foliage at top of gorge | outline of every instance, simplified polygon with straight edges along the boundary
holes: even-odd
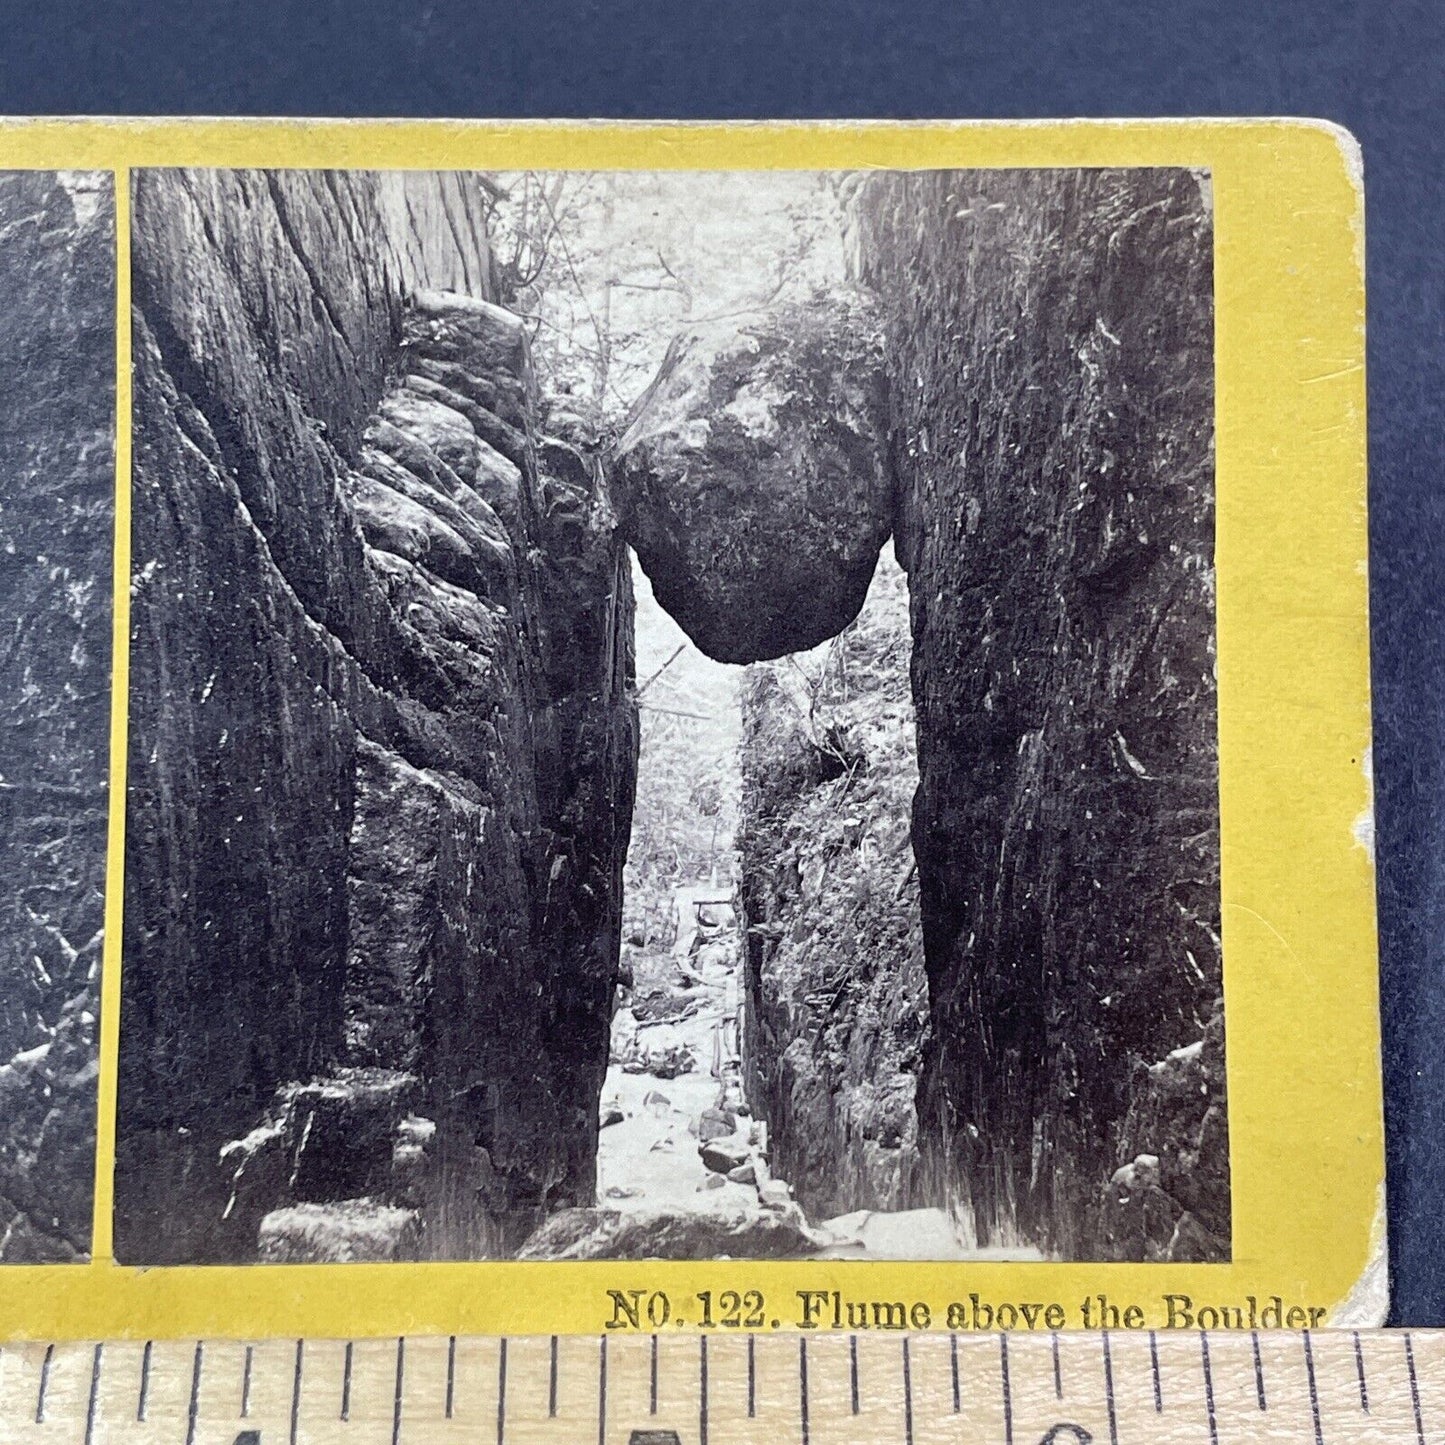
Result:
[[[844,207],[847,178],[840,173],[744,172],[641,173],[601,172],[500,173],[487,178],[498,299],[522,315],[530,327],[539,380],[555,406],[570,406],[602,435],[614,432],[660,368],[671,338],[682,328],[735,319],[774,303],[801,300],[840,283],[845,275]]]

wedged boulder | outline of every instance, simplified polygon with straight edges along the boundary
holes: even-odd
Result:
[[[662,1210],[624,1212],[601,1208],[573,1208],[558,1212],[537,1229],[521,1248],[517,1257],[524,1260],[603,1259],[665,1259],[692,1260],[723,1257],[755,1259],[789,1258],[810,1255],[832,1242],[830,1238],[810,1228],[799,1209],[710,1211],[700,1208],[689,1212]]]
[[[774,658],[823,643],[852,621],[862,604],[880,549],[892,530],[893,503],[881,334],[874,303],[860,293],[846,293],[700,327],[677,337],[652,385],[639,401],[616,448],[613,485],[624,532],[653,584],[657,598],[702,650],[719,661],[742,663]]]

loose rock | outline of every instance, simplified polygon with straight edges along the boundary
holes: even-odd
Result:
[[[761,1185],[758,1191],[760,1202],[766,1207],[772,1209],[786,1209],[793,1203],[791,1190],[788,1184],[782,1180],[772,1179]]]
[[[741,1166],[748,1159],[748,1147],[746,1143],[731,1137],[715,1139],[699,1146],[699,1154],[704,1164],[710,1169],[724,1175]]]
[[[749,1259],[795,1258],[812,1254],[829,1244],[830,1238],[808,1227],[799,1210],[792,1213],[745,1209],[706,1211],[700,1207],[683,1212],[669,1210],[625,1212],[615,1210],[578,1208],[564,1210],[551,1217],[526,1240],[517,1257],[522,1260],[605,1259],[667,1259],[692,1260],[722,1257]]]
[[[259,1258],[266,1263],[343,1263],[395,1262],[417,1259],[420,1236],[420,1218],[416,1211],[382,1205],[366,1198],[326,1204],[302,1204],[268,1214],[260,1225]]]
[[[737,1126],[735,1115],[719,1109],[708,1109],[703,1111],[698,1124],[697,1135],[700,1141],[705,1144],[711,1141],[735,1133]]]

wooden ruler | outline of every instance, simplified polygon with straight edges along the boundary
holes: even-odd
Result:
[[[1209,1445],[1264,1441],[1287,1445],[1445,1441],[1445,1332],[1194,1333],[1133,1331],[1098,1334],[621,1335],[605,1337],[423,1338],[353,1341],[30,1343],[0,1348],[0,1439],[7,1445],[494,1445],[972,1445]]]

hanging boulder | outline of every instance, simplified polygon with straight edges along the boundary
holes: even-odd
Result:
[[[887,391],[877,306],[862,293],[838,293],[696,328],[675,339],[653,384],[634,408],[615,452],[614,487],[625,534],[653,584],[657,598],[705,653],[720,661],[742,663],[774,658],[823,643],[852,621],[861,607],[879,553],[892,528],[892,480],[887,447]]]

